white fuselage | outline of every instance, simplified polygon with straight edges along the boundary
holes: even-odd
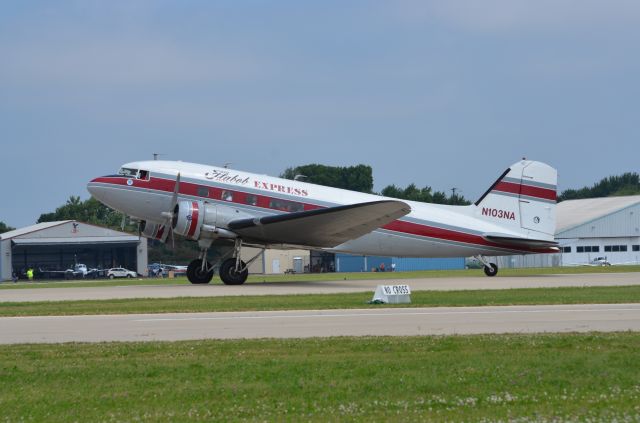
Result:
[[[180,174],[178,200],[194,200],[234,207],[243,216],[259,217],[274,214],[383,200],[388,198],[379,196],[211,166],[174,161],[142,161],[125,164],[122,168],[136,170],[138,174],[103,176],[90,181],[88,188],[92,195],[107,205],[133,217],[151,222],[163,223],[171,205],[176,178]],[[528,248],[497,244],[483,239],[482,234],[495,233],[517,237],[523,235],[500,224],[499,218],[494,223],[481,216],[481,209],[475,205],[463,206],[451,206],[405,201],[412,208],[409,214],[368,234],[334,247],[332,251],[366,255],[409,257],[463,257],[477,255],[502,255],[547,252]]]

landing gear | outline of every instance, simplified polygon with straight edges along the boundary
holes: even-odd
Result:
[[[224,284],[229,285],[240,285],[244,283],[247,279],[248,275],[248,268],[244,262],[235,258],[230,258],[225,260],[220,267],[220,277]],[[239,262],[239,267],[238,264],[238,260]]]
[[[210,282],[213,276],[214,272],[213,268],[208,261],[203,261],[203,259],[196,259],[189,264],[187,268],[187,276],[189,281],[193,284],[205,284]]]
[[[487,276],[491,277],[496,275],[498,273],[498,269],[497,265],[493,263],[489,263],[489,266],[484,266],[484,272]]]
[[[241,256],[242,240],[237,238],[235,241],[233,252],[233,257],[225,260],[222,263],[219,271],[221,280],[227,285],[241,285],[247,280],[248,274],[248,266],[261,255],[262,251],[257,254],[246,263],[241,260]]]
[[[242,244],[242,239],[235,239],[235,243],[234,248],[224,255],[213,265],[206,260],[208,248],[211,246],[212,240],[198,240],[201,248],[200,257],[189,264],[187,270],[187,276],[189,281],[194,284],[205,284],[210,282],[214,273],[214,268],[221,262],[219,270],[220,277],[224,284],[229,285],[241,285],[248,279],[248,266],[262,254],[262,250],[258,253],[246,263],[240,259]]]
[[[494,263],[492,263],[488,262],[486,258],[480,255],[474,257],[481,262],[484,266],[484,271],[485,275],[491,277],[495,276],[498,272],[498,266]]]

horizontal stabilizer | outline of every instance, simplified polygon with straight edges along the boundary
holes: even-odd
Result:
[[[229,229],[246,239],[264,243],[296,245],[323,248],[331,248],[350,240],[358,238],[397,219],[410,213],[411,209],[409,205],[403,202],[389,200],[355,204],[293,213],[266,216],[261,218],[235,220],[229,223]]]
[[[496,243],[501,244],[517,247],[542,248],[549,248],[558,247],[559,244],[555,241],[523,238],[516,237],[499,234],[487,233],[482,236],[485,240]]]

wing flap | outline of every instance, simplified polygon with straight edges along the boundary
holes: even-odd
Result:
[[[236,220],[229,223],[229,229],[246,239],[265,243],[298,245],[322,248],[331,248],[350,240],[358,238],[407,214],[412,210],[405,202],[389,200],[355,204],[293,213],[266,216],[261,218]]]

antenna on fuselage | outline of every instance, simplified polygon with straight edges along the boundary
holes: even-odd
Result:
[[[156,161],[157,161],[159,156],[164,155],[163,153],[153,153],[153,160]]]
[[[229,166],[233,164],[232,162],[228,162],[224,164],[223,167],[223,168],[227,169],[225,168],[229,168]]]

